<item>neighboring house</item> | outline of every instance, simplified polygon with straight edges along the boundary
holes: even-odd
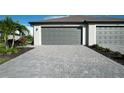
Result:
[[[112,18],[109,16],[84,16],[79,15],[75,16],[69,16],[61,18],[52,19],[40,21],[28,22],[33,26],[34,34],[34,45],[88,45],[99,44],[103,44],[124,45],[124,19],[116,18]]]
[[[21,35],[20,35],[19,31],[16,31],[15,36],[15,41],[19,39],[20,39]],[[9,34],[8,37],[8,39],[13,39],[13,35]],[[3,32],[0,32],[0,38],[2,33]]]

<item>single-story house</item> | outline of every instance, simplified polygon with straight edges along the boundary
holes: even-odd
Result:
[[[113,18],[109,16],[92,16],[76,15],[72,15],[70,16],[66,16],[66,17],[50,19],[46,20],[29,22],[33,28],[34,34],[34,45],[85,45],[102,44],[107,44],[120,45],[124,45],[124,19],[118,18]]]

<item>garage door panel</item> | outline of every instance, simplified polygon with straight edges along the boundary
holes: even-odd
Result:
[[[100,27],[100,26],[96,28],[96,33],[97,31],[96,35],[97,33],[97,44],[105,44],[118,45],[124,45],[124,37],[123,39],[124,35],[124,27]]]
[[[45,29],[47,28],[42,28],[42,44],[51,45],[80,45],[81,43],[81,30],[76,28],[49,28]]]

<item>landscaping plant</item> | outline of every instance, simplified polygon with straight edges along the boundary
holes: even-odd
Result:
[[[31,35],[27,35],[26,37],[27,41],[27,44],[32,44],[33,40],[33,37]]]
[[[17,21],[13,21],[12,18],[8,17],[7,17],[2,20],[0,20],[0,30],[1,34],[0,41],[1,46],[3,43],[4,45],[0,47],[0,53],[6,53],[10,54],[13,53],[17,53],[17,49],[15,45],[15,41],[16,43],[15,38],[16,31],[20,31],[19,32],[21,35],[22,36],[24,37],[26,31],[27,32],[29,33],[29,31],[25,26],[21,24]],[[8,38],[9,35],[12,35],[13,38],[10,40]],[[26,42],[24,39],[19,41],[22,43],[24,43],[24,41]],[[21,42],[22,40],[23,42]]]
[[[112,51],[108,48],[104,48],[96,44],[97,45],[93,45],[89,47],[97,51],[98,52],[99,52],[105,55],[115,59],[124,59],[124,54],[119,53],[121,52],[116,51]]]

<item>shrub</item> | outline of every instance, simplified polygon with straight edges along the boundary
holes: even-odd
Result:
[[[96,46],[96,50],[103,52],[107,51],[106,50],[105,48],[98,46]]]
[[[18,53],[18,50],[15,48],[10,48],[8,49],[7,50],[7,54],[13,54]]]
[[[12,53],[18,53],[18,49],[17,48],[13,48],[12,51]]]
[[[105,48],[105,52],[111,52],[111,50],[109,48]]]
[[[108,48],[105,48],[101,47],[97,44],[96,44],[89,47],[94,48],[95,48],[95,49],[100,51],[103,52],[110,52],[112,51]]]
[[[122,58],[123,56],[120,52],[116,51],[117,52],[113,52],[112,55],[113,58]]]
[[[15,41],[15,46],[22,46],[26,45],[26,40],[27,42],[26,36],[25,38],[24,36],[19,39],[20,40]]]
[[[27,42],[27,44],[32,44],[33,40],[33,37],[31,35],[27,35],[29,36],[26,36]]]
[[[0,43],[0,48],[3,47],[4,47],[4,43]]]
[[[23,46],[27,44],[27,38],[24,36],[19,39],[15,41],[14,42],[14,47],[19,46]],[[9,49],[12,45],[13,39],[9,39],[7,42],[8,44]]]
[[[3,47],[4,48],[0,48],[0,53],[3,54],[13,54],[18,53],[18,49],[14,48],[10,48],[6,49]]]
[[[0,53],[2,54],[6,54],[7,52],[7,50],[3,47],[0,48]]]
[[[104,48],[100,47],[98,47],[95,49],[102,51],[104,51]]]
[[[31,45],[34,45],[34,41],[33,42],[32,40]]]
[[[124,59],[124,54],[122,54],[122,58]]]
[[[19,40],[20,44],[22,45],[26,45],[27,38],[25,37],[21,37]]]
[[[100,46],[97,44],[90,46],[92,48],[98,48]]]
[[[102,48],[101,46],[100,51],[102,52],[104,52],[107,53],[112,51],[108,48]]]

